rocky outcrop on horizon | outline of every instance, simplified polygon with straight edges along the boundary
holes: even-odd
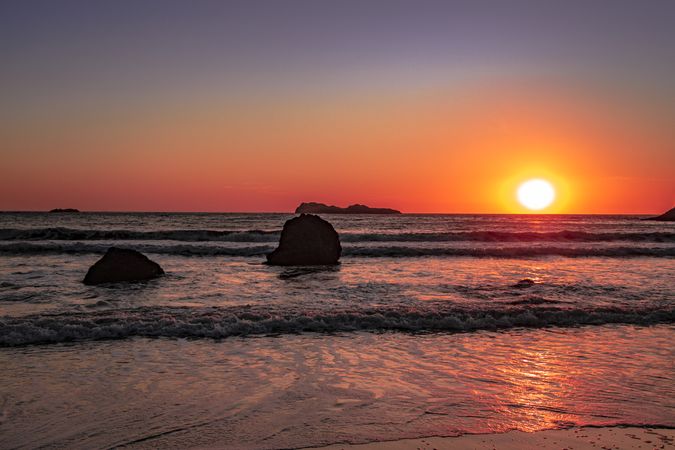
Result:
[[[388,208],[372,208],[368,206],[360,204],[354,204],[345,208],[316,202],[303,202],[296,208],[295,213],[298,214],[306,213],[319,214],[401,214],[401,212],[397,210]]]
[[[49,211],[51,213],[77,213],[81,212],[77,209],[73,208],[56,208]]]
[[[142,281],[152,279],[160,276],[164,274],[164,270],[159,265],[136,250],[111,247],[102,258],[90,267],[83,281],[84,284],[91,285],[114,282]]]
[[[659,216],[654,217],[646,219],[644,220],[663,221],[675,221],[675,207],[670,209],[670,210]]]
[[[303,214],[285,222],[282,230],[278,248],[266,256],[268,264],[284,266],[319,265],[334,265],[338,263],[342,250],[338,234],[330,223],[316,215],[308,214]]]

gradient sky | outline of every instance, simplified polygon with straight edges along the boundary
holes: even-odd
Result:
[[[61,1],[3,0],[0,9],[0,210],[39,210],[70,206],[85,210],[160,211],[292,211],[301,200],[345,205],[356,202],[414,212],[524,212],[514,199],[518,183],[533,176],[551,179],[560,195],[548,212],[579,213],[656,213],[675,205],[675,1],[543,1],[366,1]]]

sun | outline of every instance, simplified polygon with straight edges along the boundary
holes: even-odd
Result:
[[[533,210],[541,210],[552,204],[555,199],[556,195],[555,189],[551,183],[543,179],[532,179],[521,183],[517,190],[517,197],[519,202],[528,209]]]

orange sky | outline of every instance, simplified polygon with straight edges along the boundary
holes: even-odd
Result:
[[[85,2],[75,11],[54,10],[42,16],[30,10],[5,27],[7,72],[0,74],[4,105],[0,112],[0,210],[41,210],[69,206],[85,210],[160,211],[292,211],[301,201],[318,201],[345,206],[354,203],[396,208],[406,212],[491,213],[529,212],[515,202],[517,183],[533,177],[549,179],[558,190],[558,200],[543,213],[658,213],[675,205],[675,92],[669,72],[675,59],[665,57],[671,47],[656,46],[672,28],[655,20],[663,14],[641,8],[654,35],[619,25],[636,21],[629,4],[597,14],[621,14],[602,31],[573,10],[506,9],[497,17],[466,3],[458,11],[440,3],[436,12],[405,7],[383,18],[379,9],[354,11],[347,5],[332,15],[322,10],[266,17],[272,28],[258,29],[256,37],[226,36],[236,24],[242,34],[250,32],[243,18],[224,28],[219,15],[198,10],[165,12],[142,15],[89,10]],[[108,28],[77,28],[84,20],[117,21]],[[222,18],[260,14],[243,3]],[[42,35],[26,36],[28,29],[45,30]],[[525,19],[542,26],[522,27]],[[165,23],[183,26],[173,33]],[[573,22],[576,33],[566,33]]]
[[[671,208],[675,199],[673,131],[660,112],[641,109],[640,99],[624,98],[616,92],[571,88],[530,81],[496,82],[489,80],[421,89],[387,89],[362,91],[285,93],[250,99],[201,96],[168,101],[163,105],[140,105],[129,113],[95,105],[57,117],[15,121],[12,131],[5,129],[0,204],[4,210],[73,207],[88,210],[253,211],[291,211],[300,201],[320,201],[342,205],[356,202],[398,208],[407,212],[528,212],[514,201],[518,182],[537,176],[552,181],[558,192],[557,201],[543,212],[578,213],[652,213]]]

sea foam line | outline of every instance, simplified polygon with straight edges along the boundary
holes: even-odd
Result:
[[[394,233],[355,233],[347,232],[341,233],[341,239],[345,242],[445,242],[460,241],[483,242],[612,242],[616,241],[639,242],[675,242],[675,232],[604,232],[596,233],[573,230],[563,230],[552,232],[465,231],[447,232]],[[206,230],[160,230],[152,231],[79,229],[55,227],[24,229],[8,228],[0,229],[0,241],[26,241],[57,240],[72,241],[105,240],[170,240],[188,242],[216,241],[229,242],[273,242],[279,240],[280,230],[240,230],[236,231]]]
[[[675,257],[675,246],[658,247],[628,246],[609,247],[527,246],[459,248],[445,247],[438,248],[401,246],[344,246],[342,255],[346,257],[478,257],[511,258],[546,256],[583,257]],[[137,243],[132,248],[145,253],[161,254],[181,256],[208,256],[261,257],[274,250],[275,245],[260,245],[237,247],[230,247],[211,245],[177,244],[172,245]],[[14,242],[0,245],[0,254],[9,255],[79,254],[103,254],[112,245],[108,243],[44,243]],[[130,246],[122,244],[114,244],[120,247]]]
[[[211,308],[178,308],[146,307],[134,309],[106,311],[95,313],[64,313],[0,319],[0,346],[11,346],[96,340],[123,339],[134,337],[199,338],[220,339],[235,336],[248,336],[313,332],[326,333],[361,331],[379,332],[383,331],[416,332],[468,332],[482,330],[502,330],[514,328],[569,327],[588,325],[621,324],[650,325],[675,322],[675,309],[622,310],[618,309],[572,310],[544,308],[463,311],[459,310],[391,310],[381,309],[328,311],[309,313],[304,311],[259,309],[247,307]]]

